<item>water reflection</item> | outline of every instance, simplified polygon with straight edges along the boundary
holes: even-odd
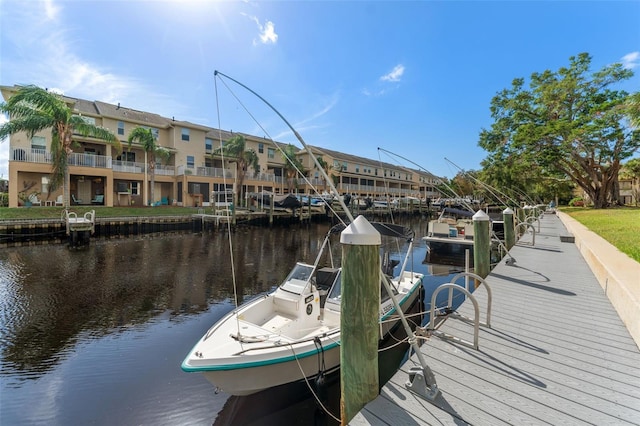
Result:
[[[181,372],[180,363],[193,345],[213,323],[234,307],[231,256],[233,252],[239,303],[272,289],[288,272],[297,260],[312,262],[329,227],[328,223],[286,228],[245,228],[231,233],[232,251],[226,233],[172,235],[163,237],[93,241],[86,250],[70,252],[66,246],[32,246],[0,251],[0,410],[3,424],[123,424],[243,424],[242,416],[237,420],[238,407],[268,407],[266,415],[253,420],[254,424],[312,424],[317,417],[316,406],[309,393],[296,387],[283,390],[278,405],[264,395],[250,398],[231,398],[224,393],[216,394],[213,388],[201,375]],[[414,257],[414,269],[426,273],[424,243],[416,239],[417,250]],[[426,222],[416,220],[412,223],[418,237],[426,232]],[[428,289],[446,281],[447,277],[432,277],[425,285]],[[336,244],[333,252],[340,258],[340,246]],[[339,413],[337,405],[331,412]]]

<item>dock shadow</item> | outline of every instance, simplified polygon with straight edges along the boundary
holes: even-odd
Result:
[[[465,353],[481,363],[488,365],[501,372],[516,379],[541,388],[546,388],[546,384],[538,379],[523,371],[504,362],[481,349],[476,350],[472,350],[462,345],[458,345],[451,341],[448,341],[449,344],[456,347],[460,351]],[[481,353],[485,358],[477,355],[476,353]]]
[[[447,401],[442,392],[432,401],[426,399],[410,390],[401,391],[396,388],[398,384],[391,385],[391,387],[389,382],[385,388],[389,393],[393,393],[398,400],[407,400],[406,393],[404,392],[409,392],[428,412],[431,405],[451,415],[451,421],[453,425],[466,426],[471,424],[463,419],[463,418],[448,401]],[[403,415],[402,411],[398,414],[402,417],[396,418],[396,424],[407,425],[417,425],[423,423],[417,423],[412,417]],[[399,405],[397,404],[387,396],[383,396],[393,404]],[[381,420],[376,417],[376,420],[380,421]],[[363,410],[361,414],[366,413]]]
[[[494,273],[490,276],[494,277],[519,284],[524,285],[542,290],[547,291],[561,295],[568,296],[576,296],[576,293],[548,286],[542,284],[538,284],[528,281]],[[545,276],[534,271],[531,271],[543,277],[547,283],[551,281]],[[531,270],[524,268],[515,265],[512,267],[518,267],[522,269]]]
[[[498,330],[494,328],[483,328],[482,331],[493,335],[498,338],[506,340],[515,344],[529,349],[539,353],[545,354],[549,354],[549,352],[541,348],[524,341],[520,339]]]
[[[517,247],[522,248],[524,248],[534,250],[546,251],[551,252],[557,253],[561,253],[564,251],[554,248],[552,248],[539,245],[533,246],[522,245]]]

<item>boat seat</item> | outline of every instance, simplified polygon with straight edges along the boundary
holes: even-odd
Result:
[[[285,314],[296,316],[298,315],[299,305],[299,297],[293,296],[289,296],[281,292],[277,292],[273,297],[274,309],[278,312]]]
[[[464,227],[464,231],[465,239],[472,240],[473,240],[474,236],[474,225],[465,225]]]
[[[429,225],[433,225],[431,231],[432,231],[432,235],[436,237],[449,237],[450,235],[450,229],[449,224],[442,222],[433,222]]]

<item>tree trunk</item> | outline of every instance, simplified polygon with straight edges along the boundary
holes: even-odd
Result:
[[[65,208],[65,209],[69,209],[70,203],[70,172],[68,166],[67,166],[64,173],[63,192],[63,200]]]
[[[150,161],[149,164],[149,169],[151,185],[150,192],[150,201],[152,206],[154,205],[155,201],[154,193],[155,181],[155,161]]]

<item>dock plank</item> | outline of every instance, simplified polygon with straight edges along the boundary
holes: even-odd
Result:
[[[430,337],[421,348],[443,394],[432,403],[406,389],[409,369],[419,363],[414,354],[383,388],[378,398],[367,405],[350,423],[356,425],[435,424],[516,425],[526,424],[601,425],[640,425],[640,351],[575,245],[559,240],[567,231],[556,215],[545,215],[533,246],[526,235],[509,253],[517,260],[512,267],[501,261],[486,278],[493,292],[491,328],[480,328],[479,351],[439,337]],[[472,342],[473,330],[469,324],[449,317],[439,330]],[[475,293],[481,310],[481,321],[485,318],[487,293],[481,286]],[[472,318],[473,304],[466,302],[457,310],[461,314]]]

